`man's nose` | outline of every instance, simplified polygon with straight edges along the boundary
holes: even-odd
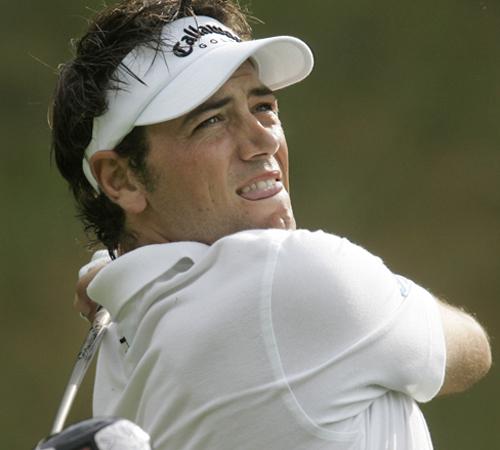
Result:
[[[259,121],[255,115],[249,112],[241,122],[240,129],[238,133],[238,152],[241,159],[246,160],[265,158],[275,154],[278,150],[280,146],[280,137],[282,132],[279,124],[269,121]]]

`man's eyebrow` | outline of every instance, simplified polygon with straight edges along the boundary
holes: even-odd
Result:
[[[257,87],[250,90],[249,95],[250,96],[263,96],[274,95],[274,92],[266,86],[262,85],[262,86]]]
[[[214,100],[208,100],[200,105],[196,108],[188,113],[184,118],[181,125],[184,125],[195,118],[195,117],[204,113],[208,111],[217,109],[221,108],[225,106],[232,101],[232,97],[225,97],[220,99]],[[249,97],[254,96],[261,97],[270,95],[274,95],[274,91],[263,85],[258,87],[251,89],[248,94]]]

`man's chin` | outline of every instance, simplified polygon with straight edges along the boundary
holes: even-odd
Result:
[[[270,220],[270,224],[269,228],[273,228],[287,230],[296,230],[296,223],[292,213],[290,212],[285,213],[279,213],[272,216]]]

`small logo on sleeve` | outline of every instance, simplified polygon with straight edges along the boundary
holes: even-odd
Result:
[[[396,278],[398,282],[401,296],[405,298],[409,295],[411,290],[412,282],[404,277],[400,276],[401,275],[396,275]]]

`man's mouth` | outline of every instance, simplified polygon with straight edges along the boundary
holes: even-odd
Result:
[[[237,190],[238,194],[245,199],[254,201],[268,198],[274,196],[283,189],[283,185],[280,180],[279,174],[271,173],[272,174],[267,174],[250,181],[248,184]]]

